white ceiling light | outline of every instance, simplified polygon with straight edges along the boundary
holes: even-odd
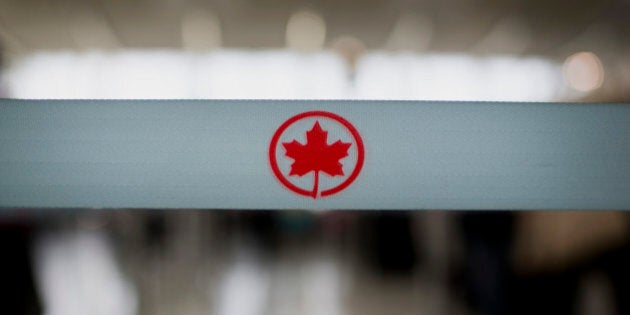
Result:
[[[599,88],[603,84],[604,78],[604,69],[600,60],[593,52],[579,52],[568,57],[565,61],[563,67],[563,73],[566,84],[573,89],[582,92],[589,92]]]

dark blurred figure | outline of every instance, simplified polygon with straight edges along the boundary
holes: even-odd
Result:
[[[145,244],[147,247],[159,252],[163,251],[166,245],[166,239],[169,232],[167,228],[166,217],[165,213],[161,211],[154,211],[156,212],[147,213],[145,217],[143,228],[144,228]]]
[[[361,233],[365,236],[361,238],[367,243],[364,244],[370,264],[382,273],[387,274],[396,274],[407,275],[411,273],[417,265],[418,255],[413,239],[411,214],[407,211],[390,211],[370,212],[365,212],[364,223],[365,230]]]
[[[512,272],[510,254],[512,243],[514,218],[511,212],[467,212],[462,215],[460,223],[462,231],[464,244],[463,273],[463,279],[466,298],[473,310],[485,315],[501,315],[510,313],[509,307]]]
[[[606,252],[594,262],[595,268],[601,268],[608,276],[614,291],[614,296],[616,303],[618,314],[623,315],[630,315],[630,241],[626,241],[624,244]]]
[[[4,218],[0,220],[0,247],[2,250],[2,256],[0,260],[0,276],[2,289],[0,289],[1,302],[0,305],[3,314],[40,314],[41,310],[33,279],[33,267],[31,253],[31,244],[33,229],[30,225],[24,222],[8,220]]]
[[[236,233],[239,242],[244,242],[246,245],[261,251],[262,258],[269,258],[275,254],[279,245],[279,241],[278,228],[274,211],[266,210],[245,210],[243,211],[231,211],[222,223],[225,228],[225,232],[232,233]]]

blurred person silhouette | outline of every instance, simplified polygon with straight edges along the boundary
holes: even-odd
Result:
[[[2,259],[0,259],[0,273],[1,283],[0,298],[2,301],[0,308],[3,314],[40,314],[41,312],[39,299],[36,291],[33,274],[33,266],[31,252],[32,239],[34,230],[28,218],[24,218],[17,216],[9,218],[10,214],[4,213],[0,219],[0,247],[2,250]]]
[[[512,272],[510,257],[510,250],[513,242],[514,213],[505,211],[480,212],[475,211],[463,213],[459,221],[460,228],[462,233],[464,249],[462,267],[462,276],[464,296],[471,308],[475,311],[485,315],[501,315],[510,313],[509,302],[511,298]]]
[[[368,211],[363,218],[363,228],[362,232],[363,247],[367,255],[368,263],[378,271],[383,274],[392,274],[407,275],[411,274],[417,266],[420,259],[416,248],[412,230],[412,223],[410,211],[398,211],[388,210],[386,211],[376,211],[372,212]]]

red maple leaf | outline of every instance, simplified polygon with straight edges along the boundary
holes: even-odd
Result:
[[[300,177],[312,171],[315,172],[314,185],[312,192],[312,197],[316,199],[318,191],[319,171],[323,172],[331,176],[344,175],[342,165],[338,160],[348,156],[348,150],[352,143],[345,143],[339,140],[330,145],[327,144],[328,131],[323,130],[317,120],[311,130],[306,132],[307,144],[302,144],[295,140],[288,142],[282,143],[286,151],[285,155],[295,161],[291,166],[290,176],[296,175]]]

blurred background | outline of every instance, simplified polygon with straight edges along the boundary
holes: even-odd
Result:
[[[630,218],[625,212],[558,211],[554,212],[370,211],[125,210],[1,209],[0,218],[1,314],[209,314],[232,315],[285,314],[596,314],[630,314]],[[321,0],[301,1],[279,0],[0,0],[0,97],[36,99],[73,98],[318,99],[405,99],[414,100],[626,102],[630,99],[630,0],[505,0]]]

